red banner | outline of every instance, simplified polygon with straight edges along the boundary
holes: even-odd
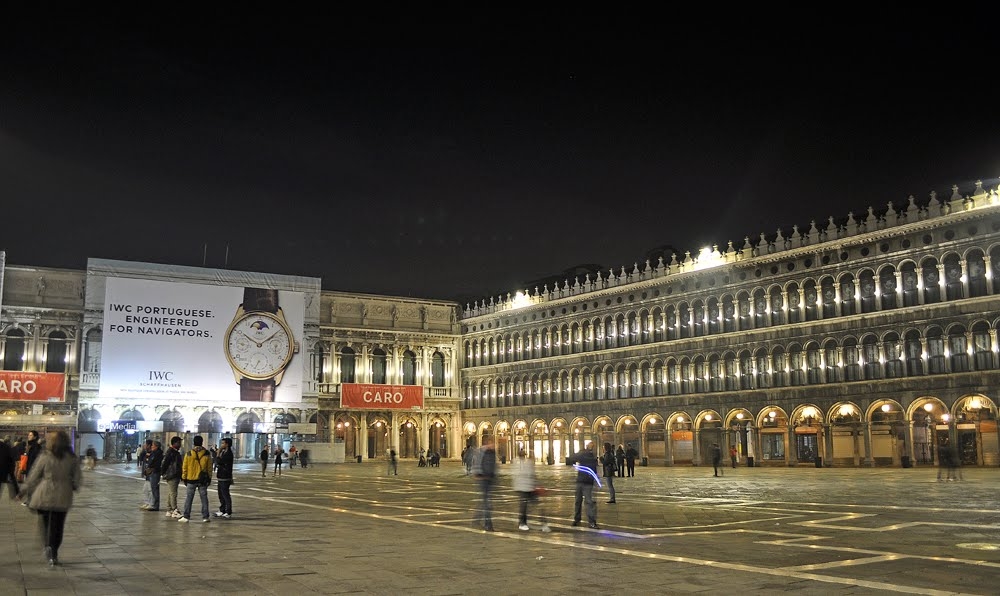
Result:
[[[341,407],[380,409],[416,409],[423,407],[423,390],[422,386],[404,385],[356,384],[343,383],[341,387]]]
[[[48,373],[13,371],[0,371],[0,400],[36,401],[51,402],[63,402],[65,398],[65,375],[61,373]]]

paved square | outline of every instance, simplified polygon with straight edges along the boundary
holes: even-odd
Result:
[[[537,467],[542,484],[552,489],[539,505],[554,531],[541,533],[537,507],[529,511],[531,531],[517,530],[517,501],[510,489],[510,466],[503,466],[494,501],[494,533],[486,533],[472,526],[478,491],[460,464],[445,461],[440,468],[418,468],[414,462],[401,462],[398,476],[388,477],[383,462],[367,461],[362,464],[318,465],[262,478],[257,464],[237,465],[233,519],[181,524],[159,513],[140,512],[142,485],[136,467],[108,463],[85,475],[86,482],[68,519],[60,567],[49,569],[41,555],[34,514],[4,496],[0,508],[0,527],[7,538],[0,545],[0,593],[9,594],[440,594],[776,593],[835,594],[996,594],[1000,589],[1000,526],[997,522],[999,469],[964,469],[961,482],[937,482],[937,469],[726,468],[724,477],[714,478],[710,467],[637,468],[635,478],[616,478],[617,504],[608,504],[605,490],[597,491],[599,530],[571,527],[575,471],[563,465]],[[209,493],[213,512],[218,509],[214,489]]]

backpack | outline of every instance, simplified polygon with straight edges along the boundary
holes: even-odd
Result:
[[[212,476],[210,471],[206,470],[201,470],[199,474],[197,481],[197,485],[206,487],[211,484]],[[193,452],[194,454],[194,459],[198,461],[200,466],[200,462],[201,456],[197,452]],[[207,452],[205,452],[206,456],[207,458]]]
[[[180,477],[181,471],[181,456],[179,452],[175,455],[168,451],[168,456],[173,455],[172,459],[162,475],[162,478],[169,481]]]

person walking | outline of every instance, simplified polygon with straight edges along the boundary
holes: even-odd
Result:
[[[625,458],[626,460],[624,446],[620,443],[615,452],[617,474],[620,478],[625,476]]]
[[[614,479],[618,471],[617,464],[617,457],[614,448],[611,443],[607,442],[604,445],[604,452],[601,457],[601,463],[603,467],[603,477],[606,478],[610,495],[610,500],[606,503],[611,504],[616,504],[616,493],[614,485]]]
[[[474,453],[473,448],[468,445],[463,449],[462,456],[462,460],[465,466],[467,476],[471,475],[472,461]]]
[[[395,449],[389,449],[389,455],[387,475],[397,475],[397,467],[398,463],[397,456]]]
[[[86,457],[86,470],[93,471],[96,467],[97,453],[95,447],[89,443],[85,453]]]
[[[713,443],[711,447],[711,455],[714,471],[714,476],[717,477],[719,476],[720,467],[721,463],[721,449],[718,443]]]
[[[269,451],[266,445],[260,453],[260,459],[262,467],[262,478],[266,477],[266,472],[268,468]]]
[[[635,469],[635,463],[638,456],[638,452],[637,451],[632,444],[629,444],[625,454],[626,459],[627,471],[627,477],[634,477]]]
[[[166,450],[161,467],[162,472],[161,477],[166,483],[168,488],[166,517],[174,518],[178,518],[182,515],[178,508],[178,489],[182,474],[182,468],[183,458],[180,448],[182,441],[181,437],[175,436],[171,438],[169,448]]]
[[[280,477],[282,471],[283,455],[284,453],[282,447],[276,447],[274,451],[274,477]]]
[[[528,526],[527,515],[529,503],[538,501],[538,487],[534,459],[526,457],[525,451],[522,447],[518,453],[518,458],[514,466],[512,488],[518,493],[520,506],[518,530],[527,531],[531,528]],[[550,529],[540,506],[539,508],[540,520],[542,524],[541,528],[542,532],[549,532]]]
[[[207,450],[203,446],[203,437],[197,434],[193,439],[193,447],[184,457],[182,469],[182,479],[187,487],[187,491],[183,513],[178,522],[187,523],[190,519],[195,492],[199,493],[201,501],[203,522],[210,522],[209,504],[207,490],[211,480],[211,458]]]
[[[589,444],[578,454],[570,459],[577,471],[575,494],[574,517],[573,526],[579,526],[581,522],[581,508],[585,503],[589,526],[593,529],[599,529],[597,524],[596,505],[593,499],[593,488],[596,480],[598,460],[593,452],[593,444]]]
[[[137,464],[144,481],[143,488],[143,501],[139,508],[141,510],[146,510],[152,506],[152,497],[151,486],[148,481],[148,469],[146,466],[146,462],[152,449],[153,440],[147,440],[144,444],[140,446],[141,451],[137,456]]]
[[[19,491],[18,484],[16,478],[16,472],[14,456],[14,451],[7,441],[0,441],[0,483],[8,483],[9,496],[12,500],[15,499]]]
[[[476,524],[481,523],[484,530],[490,532],[494,531],[491,512],[492,508],[492,491],[496,476],[496,455],[492,437],[486,435],[483,439],[483,445],[477,451],[473,459],[472,473],[478,484],[482,500],[481,508],[476,514]]]
[[[233,469],[234,457],[232,451],[232,438],[223,438],[221,441],[221,447],[217,453],[215,461],[217,488],[217,493],[220,500],[220,509],[214,515],[219,518],[230,519],[232,515],[232,499],[230,490],[233,483]]]
[[[73,493],[79,490],[82,478],[79,458],[72,451],[68,434],[62,430],[48,432],[45,448],[34,463],[18,497],[21,501],[26,501],[30,509],[38,513],[45,556],[50,567],[59,564],[58,552],[62,542],[66,517],[72,505]]]
[[[294,444],[291,444],[289,451],[289,468],[291,469],[295,467],[298,459],[299,453],[297,449]]]
[[[735,469],[737,466],[738,452],[737,448],[734,444],[730,449],[731,467]]]
[[[308,460],[309,452],[308,448],[302,448],[299,452],[299,460],[301,469],[306,469],[308,466]]]
[[[30,472],[31,468],[36,460],[42,452],[42,448],[39,441],[40,437],[37,431],[33,430],[28,432],[27,438],[27,442],[22,444],[18,448],[17,457],[18,471],[17,475],[19,480],[24,480]]]
[[[160,490],[161,468],[163,460],[163,453],[161,449],[161,443],[153,440],[151,449],[146,458],[146,465],[144,469],[144,474],[149,485],[150,493],[149,506],[144,508],[145,511],[159,511],[160,505]]]

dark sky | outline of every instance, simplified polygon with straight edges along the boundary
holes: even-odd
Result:
[[[924,204],[931,189],[947,197],[953,183],[967,192],[979,178],[995,188],[1000,171],[1000,78],[992,25],[980,35],[886,30],[821,34],[787,30],[779,37],[757,28],[717,35],[665,35],[640,45],[624,45],[598,36],[555,43],[373,46],[271,36],[222,37],[179,40],[120,31],[114,36],[16,34],[3,42],[0,66],[0,206],[4,223],[0,244],[11,264],[82,268],[91,257],[222,267],[229,246],[229,268],[322,277],[326,289],[469,301],[522,288],[524,283],[584,263],[628,269],[650,249],[668,244],[682,251],[767,235],[860,212],[914,195]]]

